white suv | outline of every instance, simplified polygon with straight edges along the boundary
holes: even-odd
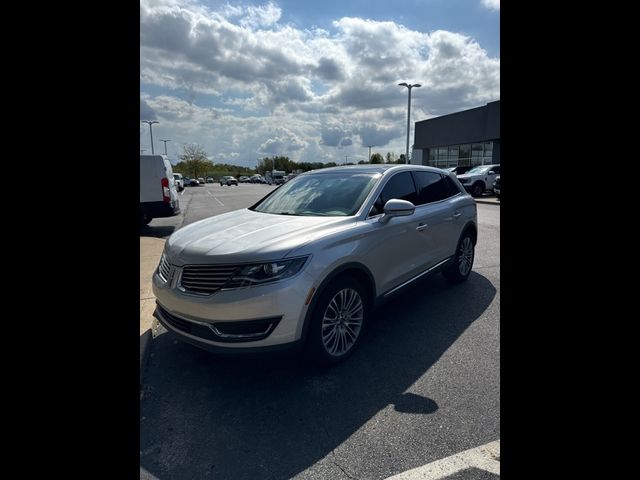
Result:
[[[468,191],[475,197],[482,195],[485,191],[489,191],[493,190],[493,185],[497,176],[500,175],[500,167],[499,163],[494,165],[487,165],[475,167],[464,174],[458,176],[457,178],[467,191]]]
[[[169,237],[159,265],[153,276],[153,290],[157,300],[156,317],[167,329],[189,343],[217,352],[257,351],[301,345],[321,364],[335,363],[349,356],[359,341],[372,309],[415,281],[440,271],[453,282],[465,281],[472,270],[477,233],[476,203],[464,190],[454,175],[435,168],[410,165],[369,165],[363,166],[327,168],[298,175],[249,208],[218,215],[186,226]]]

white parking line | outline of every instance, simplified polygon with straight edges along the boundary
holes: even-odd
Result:
[[[222,206],[224,206],[224,203],[220,201],[217,197],[212,197]]]
[[[500,462],[498,459],[500,455],[500,439],[482,446],[467,450],[422,466],[401,473],[388,478],[385,480],[435,480],[440,479],[470,468],[475,468],[490,472],[496,475],[500,475]]]

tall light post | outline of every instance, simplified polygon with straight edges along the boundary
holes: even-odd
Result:
[[[405,82],[397,84],[408,88],[408,104],[407,125],[406,148],[405,163],[409,163],[409,144],[410,124],[410,120],[411,98],[411,92],[412,88],[416,87],[417,88],[421,87],[421,84],[408,84]]]
[[[140,122],[149,124],[151,141],[151,146],[152,156],[154,153],[154,149],[152,131],[152,125],[160,122],[156,121],[142,121]]]
[[[165,139],[160,139],[160,141],[164,142],[164,146],[165,156],[167,155],[167,142],[171,141],[170,139],[164,140]]]
[[[371,148],[375,145],[369,145],[368,147],[369,149],[368,162],[371,163]]]

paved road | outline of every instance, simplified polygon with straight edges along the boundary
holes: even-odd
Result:
[[[218,478],[223,479],[337,479],[342,478],[383,479],[500,439],[499,394],[499,290],[500,206],[478,205],[480,229],[474,270],[468,282],[452,287],[440,276],[423,281],[377,312],[357,352],[345,363],[325,372],[310,367],[291,354],[234,360],[216,357],[161,334],[157,339],[145,375],[141,405],[141,473],[143,478],[176,479]],[[153,221],[148,229],[161,231],[252,203],[273,187],[242,184],[238,189],[209,185],[184,193],[183,216]],[[458,474],[454,478],[485,478],[481,471]]]

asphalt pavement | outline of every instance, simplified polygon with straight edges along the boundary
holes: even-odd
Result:
[[[496,444],[500,437],[499,395],[500,205],[478,204],[479,236],[473,272],[467,282],[452,286],[440,275],[415,285],[376,313],[359,347],[348,361],[330,370],[315,369],[291,354],[267,355],[235,359],[219,357],[178,341],[159,330],[145,372],[141,398],[140,449],[141,478],[176,479],[214,478],[253,479],[335,479],[339,478],[382,479],[448,458],[457,459],[463,451],[475,452],[479,446]],[[226,211],[249,206],[273,188],[262,184],[220,188],[219,184],[188,188],[181,198],[183,213],[175,218],[154,220],[140,235],[162,239],[181,226]],[[454,478],[499,478],[495,475],[483,476],[482,470],[469,469],[457,474]]]

